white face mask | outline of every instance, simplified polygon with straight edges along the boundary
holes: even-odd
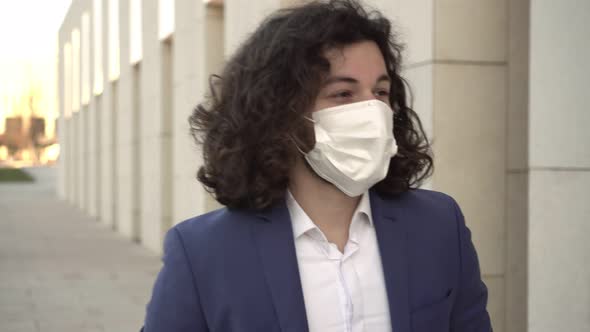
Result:
[[[312,168],[319,176],[333,184],[348,196],[355,197],[361,195],[378,182],[385,178],[388,171],[390,160],[397,152],[397,147],[393,132],[393,112],[388,105],[378,100],[370,100],[320,110],[312,113],[316,142],[314,148],[305,155],[306,160]]]

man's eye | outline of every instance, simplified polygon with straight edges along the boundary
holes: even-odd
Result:
[[[330,95],[330,97],[337,98],[348,98],[352,97],[352,92],[350,91],[340,91],[335,93],[334,93]]]
[[[389,96],[389,91],[387,90],[379,90],[375,92],[375,95],[379,97],[385,97]]]

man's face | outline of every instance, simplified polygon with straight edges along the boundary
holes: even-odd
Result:
[[[325,56],[330,63],[330,72],[322,84],[312,111],[317,111],[325,108],[374,99],[382,101],[389,105],[390,81],[382,54],[375,42],[371,41],[363,41],[342,47],[330,49],[325,52]]]
[[[323,81],[311,111],[317,111],[327,108],[357,102],[376,99],[390,105],[389,97],[390,91],[390,79],[387,72],[383,56],[376,43],[372,41],[364,41],[340,47],[329,49],[323,54],[330,63],[330,72]],[[326,183],[330,183],[315,173],[307,161],[303,161],[306,168],[314,177]],[[309,134],[310,144],[306,145],[312,147],[315,143],[313,129]],[[304,160],[300,155],[300,160]]]

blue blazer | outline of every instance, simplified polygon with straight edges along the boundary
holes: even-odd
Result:
[[[147,310],[144,332],[196,332],[207,331],[274,332],[306,332],[308,328],[289,213],[283,201],[263,213],[221,209],[180,223],[168,232],[164,246],[163,267],[157,278]],[[481,279],[477,256],[460,209],[451,197],[437,192],[422,190],[413,190],[393,198],[384,198],[374,192],[370,193],[371,207],[381,255],[393,332],[432,332],[443,331],[466,332],[487,332],[492,330],[486,306],[487,290]]]

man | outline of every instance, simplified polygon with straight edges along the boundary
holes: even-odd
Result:
[[[203,145],[204,163],[197,177],[225,208],[181,223],[169,231],[165,243],[164,266],[157,279],[147,313],[144,331],[322,331],[398,331],[492,331],[486,307],[487,289],[481,280],[477,257],[461,212],[453,199],[441,193],[415,189],[432,171],[430,148],[416,114],[407,106],[403,79],[399,76],[401,49],[391,35],[390,23],[377,12],[367,13],[357,2],[342,1],[314,2],[273,14],[256,30],[229,61],[219,80],[212,85],[211,100],[197,107],[190,120],[194,138]]]

